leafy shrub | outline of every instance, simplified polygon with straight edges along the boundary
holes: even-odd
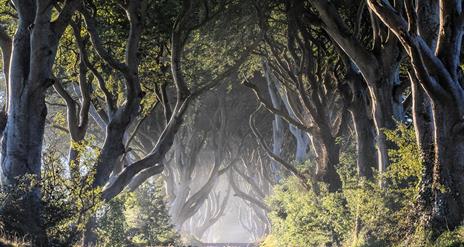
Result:
[[[106,204],[103,208],[99,210],[99,214],[101,214],[98,221],[98,225],[97,232],[99,239],[99,246],[106,247],[114,246],[115,247],[122,247],[127,246],[130,241],[126,237],[128,225],[125,218],[125,200],[126,196],[122,195],[115,198]]]
[[[330,244],[341,244],[341,242],[350,232],[354,225],[353,217],[346,206],[345,199],[341,193],[329,193],[325,191],[318,196],[311,192],[303,190],[294,177],[290,177],[274,189],[274,193],[269,199],[272,210],[269,216],[272,223],[272,234],[264,241],[263,246],[324,246]]]
[[[81,153],[87,158],[81,159],[80,168],[85,171],[83,176],[73,178],[69,174],[69,167],[65,157],[58,150],[51,142],[43,154],[43,163],[40,180],[36,177],[31,175],[18,178],[18,185],[13,188],[5,189],[3,195],[2,202],[9,202],[1,205],[0,225],[6,236],[22,238],[26,240],[33,240],[34,236],[25,235],[21,230],[21,223],[17,221],[17,215],[25,211],[24,207],[21,203],[21,199],[23,195],[38,194],[37,188],[40,188],[40,217],[48,239],[48,246],[52,247],[67,246],[71,246],[76,243],[79,239],[86,223],[90,216],[94,214],[96,210],[101,204],[100,195],[100,189],[92,189],[93,177],[92,175],[94,171],[91,168],[95,161],[97,148],[88,148]]]
[[[392,131],[385,131],[387,138],[395,144],[396,148],[388,152],[392,162],[385,173],[381,175],[377,174],[375,181],[368,181],[357,176],[355,154],[349,146],[341,156],[341,164],[338,171],[343,181],[343,187],[342,192],[330,193],[324,190],[317,195],[313,192],[304,191],[295,178],[289,177],[276,187],[268,200],[272,210],[269,214],[272,226],[271,232],[261,244],[266,247],[293,246],[427,246],[464,246],[464,229],[460,228],[452,232],[447,232],[443,234],[433,243],[426,241],[427,235],[421,227],[416,203],[423,168],[415,141],[414,131],[410,127],[401,124],[397,129]]]
[[[138,246],[176,246],[180,245],[180,238],[171,223],[166,206],[161,181],[148,181],[141,185],[136,191],[120,195],[104,206],[100,213],[98,232],[100,246],[108,247],[129,246],[135,245]]]
[[[24,209],[18,204],[20,197],[26,193],[33,193],[40,186],[41,214],[41,219],[48,238],[48,247],[73,246],[79,242],[88,220],[96,214],[98,218],[98,229],[99,245],[115,247],[122,246],[167,246],[179,243],[179,237],[171,224],[166,208],[160,182],[151,181],[144,184],[133,193],[125,193],[107,203],[103,203],[100,198],[101,189],[93,189],[94,166],[99,150],[96,146],[94,138],[90,137],[80,143],[72,143],[73,148],[80,152],[79,164],[67,163],[67,157],[58,151],[54,142],[50,142],[44,153],[41,180],[33,176],[28,176],[20,179],[19,186],[0,192],[0,230],[6,236],[0,240],[0,246],[16,245],[23,246],[17,239],[23,239],[28,240],[32,236],[25,236],[21,231],[20,223],[15,220],[17,216]],[[80,175],[72,176],[71,171],[75,168],[79,171]],[[5,200],[10,200],[9,207],[4,206]]]

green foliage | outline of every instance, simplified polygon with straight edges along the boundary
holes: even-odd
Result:
[[[423,168],[419,158],[418,148],[415,142],[415,137],[414,130],[400,123],[397,129],[392,131],[384,130],[388,140],[392,142],[397,148],[389,150],[389,157],[392,162],[385,173],[377,176],[376,181],[366,181],[356,182],[356,175],[352,173],[352,179],[346,182],[344,193],[350,206],[352,211],[356,212],[361,227],[354,237],[358,245],[362,246],[391,245],[401,243],[408,236],[413,234],[418,224],[418,213],[415,208],[416,199],[418,194],[421,175]],[[385,187],[380,187],[381,182]]]
[[[420,160],[413,129],[401,124],[395,131],[385,131],[387,138],[398,147],[389,152],[392,163],[384,174],[378,175],[374,182],[359,178],[356,171],[356,164],[355,153],[348,147],[341,157],[341,165],[338,170],[343,180],[343,192],[329,193],[323,190],[317,195],[313,192],[303,191],[295,178],[291,177],[276,187],[269,201],[272,210],[269,215],[272,225],[272,232],[264,241],[262,245],[267,247],[290,246],[425,246],[464,246],[464,230],[460,228],[452,232],[447,232],[441,235],[436,241],[432,243],[425,240],[427,235],[420,224],[419,217],[415,204],[419,191],[419,186],[423,167]],[[379,181],[383,183],[384,187],[380,188]]]
[[[56,147],[56,143],[49,143],[44,153],[42,171],[40,180],[34,176],[25,176],[18,179],[18,186],[5,190],[0,196],[3,202],[8,200],[13,203],[8,203],[9,207],[7,208],[2,205],[0,219],[0,226],[5,225],[4,232],[9,236],[23,236],[21,229],[20,222],[16,222],[15,219],[18,214],[27,213],[30,208],[25,208],[21,203],[23,195],[36,195],[38,187],[41,189],[40,198],[42,206],[40,210],[41,214],[41,221],[48,237],[50,247],[59,246],[70,246],[78,241],[86,223],[91,216],[101,204],[100,195],[101,190],[92,188],[94,170],[91,168],[95,161],[96,153],[98,153],[98,149],[87,146],[83,149],[81,162],[79,167],[87,172],[85,176],[80,177],[71,177],[68,164],[63,156]],[[31,237],[26,236],[26,241]]]
[[[392,165],[385,175],[385,176],[394,187],[413,187],[419,184],[420,178],[422,173],[423,167],[420,161],[421,160],[413,129],[409,128],[405,124],[400,124],[396,130],[384,131],[384,132],[388,139],[394,143],[399,148],[389,150],[389,156],[393,163]]]
[[[128,246],[132,245],[143,246],[178,246],[180,243],[180,237],[174,229],[170,222],[170,218],[165,204],[165,200],[160,181],[148,181],[142,185],[134,192],[123,194],[114,199],[104,207],[98,221],[98,233],[100,246]]]
[[[462,227],[450,232],[446,232],[441,235],[436,241],[433,245],[434,246],[439,247],[437,246],[456,247],[460,247],[464,246],[464,227]]]
[[[46,229],[52,246],[67,246],[79,240],[79,235],[84,229],[86,223],[101,205],[100,195],[101,189],[94,189],[92,185],[94,172],[93,166],[100,150],[94,145],[93,138],[89,137],[80,143],[71,143],[73,147],[81,151],[79,164],[69,163],[63,162],[62,156],[53,145],[49,146],[44,154],[44,162],[41,181],[42,197],[44,208],[44,220],[47,224]],[[72,169],[78,169],[86,175],[73,177],[70,173]]]
[[[248,75],[253,73],[246,72],[251,69],[254,62],[248,55],[250,51],[246,51],[258,40],[257,34],[258,34],[256,22],[250,19],[255,14],[249,5],[234,1],[230,1],[225,7],[221,7],[224,2],[212,3],[210,12],[219,13],[213,18],[197,29],[193,30],[186,44],[183,60],[184,66],[184,73],[187,80],[194,88],[200,86],[207,85],[213,81],[221,81],[233,76],[238,70],[240,74],[246,73]],[[200,12],[198,16],[193,16],[192,21],[202,17]]]
[[[125,195],[115,198],[105,205],[105,206],[102,210],[102,215],[99,220],[98,225],[97,233],[99,237],[99,245],[103,247],[111,247],[109,246],[120,247],[127,246],[128,242],[129,242],[126,236],[128,226],[124,216],[125,212]]]
[[[265,241],[263,246],[324,246],[331,243],[338,243],[349,235],[354,224],[353,217],[347,207],[343,195],[339,193],[329,193],[325,191],[318,195],[313,192],[304,191],[299,185],[295,178],[290,177],[282,184],[276,187],[272,196],[269,200],[272,210],[269,216],[272,223],[272,233]]]
[[[431,232],[426,230],[422,227],[418,227],[414,233],[414,234],[409,237],[409,239],[399,246],[403,247],[410,246],[438,247],[460,247],[464,246],[464,227],[459,227],[453,231],[447,231],[443,233],[434,241],[429,241]]]
[[[179,244],[179,237],[170,222],[171,221],[166,207],[165,198],[163,190],[163,185],[160,180],[156,181],[150,181],[145,183],[138,188],[134,195],[134,199],[130,203],[132,212],[129,218],[134,228],[138,230],[134,237],[136,241],[143,244],[159,246],[159,245],[164,246]]]

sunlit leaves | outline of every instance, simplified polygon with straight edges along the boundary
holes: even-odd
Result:
[[[216,79],[237,62],[243,54],[254,42],[258,42],[257,23],[251,19],[252,13],[250,13],[249,5],[236,3],[228,5],[228,8],[216,18],[207,23],[204,27],[194,31],[191,36],[186,47],[184,68],[186,76],[191,84],[196,85],[201,85]],[[241,67],[247,67],[248,58]]]
[[[82,231],[87,221],[95,212],[100,207],[102,202],[100,198],[101,189],[92,187],[94,170],[93,166],[95,158],[99,151],[99,149],[93,145],[94,141],[91,137],[80,143],[71,143],[72,148],[82,151],[81,156],[78,157],[79,163],[72,162],[68,162],[63,155],[56,148],[56,144],[50,145],[44,154],[44,163],[42,173],[41,185],[42,191],[42,200],[44,201],[45,209],[44,216],[48,225],[47,230],[49,235],[55,244],[71,242],[77,233]],[[82,172],[77,176],[71,172],[76,168]]]
[[[390,246],[405,242],[407,237],[411,238],[410,246],[425,246],[420,232],[414,233],[414,229],[419,223],[416,201],[423,167],[420,161],[413,129],[405,125],[399,125],[398,129],[386,132],[388,139],[394,143],[398,148],[389,152],[392,162],[385,174],[378,176],[385,180],[385,188],[381,188],[377,182],[361,179],[357,176],[355,153],[350,147],[349,143],[342,142],[347,148],[341,159],[342,165],[338,171],[341,175],[344,184],[342,192],[328,193],[323,189],[319,195],[302,191],[294,178],[290,178],[281,185],[277,186],[269,200],[272,210],[270,217],[273,226],[271,234],[265,241],[264,246],[323,246],[327,244],[334,246]],[[444,242],[451,240],[448,236],[455,236],[460,235],[459,231],[452,233],[447,233],[443,236]]]
[[[134,192],[123,194],[112,200],[100,211],[100,217],[98,231],[99,238],[102,246],[127,246],[131,244],[135,244],[145,246],[176,246],[180,244],[179,237],[170,222],[170,218],[167,212],[164,195],[160,180],[150,180],[140,187]]]
[[[271,243],[263,246],[323,246],[327,244],[340,244],[343,238],[349,235],[354,225],[353,214],[346,208],[343,195],[339,193],[330,193],[324,192],[319,195],[304,190],[299,186],[298,181],[294,178],[290,177],[287,181],[276,187],[273,194],[270,198],[269,202],[273,210],[270,215],[272,226],[272,230],[271,234],[265,242]]]

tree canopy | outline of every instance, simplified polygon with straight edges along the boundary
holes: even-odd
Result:
[[[0,5],[0,41],[2,73],[0,79],[1,182],[0,227],[5,245],[17,238],[32,246],[112,246],[199,245],[209,242],[248,242],[262,246],[455,246],[463,244],[464,198],[463,78],[461,56],[464,15],[461,0],[423,0],[401,1],[377,0],[336,1],[320,0],[180,0],[1,0]]]

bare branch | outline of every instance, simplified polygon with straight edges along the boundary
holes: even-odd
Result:
[[[309,190],[311,188],[310,187],[307,183],[308,178],[307,178],[301,173],[293,166],[286,161],[281,158],[273,153],[272,151],[267,145],[262,136],[259,132],[256,127],[255,121],[255,117],[257,113],[261,108],[261,104],[257,109],[250,117],[249,123],[252,130],[258,140],[258,142],[263,148],[266,152],[269,157],[280,164],[288,171],[299,179],[301,184],[305,189]]]
[[[289,114],[272,106],[272,104],[268,102],[260,92],[256,85],[255,85],[251,83],[247,81],[249,80],[243,80],[242,84],[251,89],[255,94],[258,99],[261,103],[261,104],[265,106],[267,110],[268,110],[272,113],[281,117],[290,124],[291,124],[304,131],[309,132],[311,131],[311,127],[308,127],[304,125],[297,120],[293,119]]]

